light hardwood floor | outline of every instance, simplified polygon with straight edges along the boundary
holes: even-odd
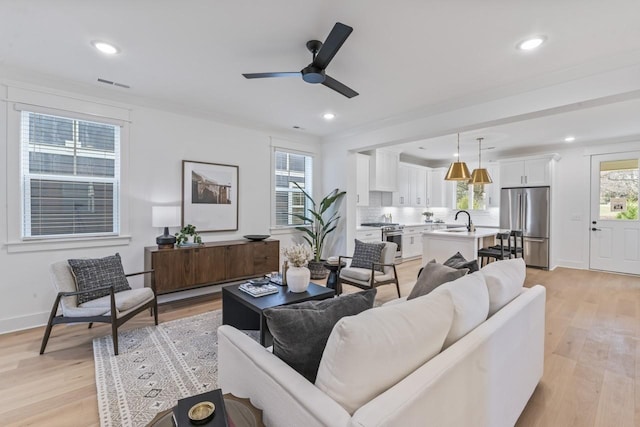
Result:
[[[574,426],[578,427],[601,426],[640,426],[640,282],[640,278],[604,273],[559,268],[552,272],[528,269],[526,285],[543,284],[547,289],[545,364],[544,376],[516,426]],[[0,425],[88,426],[99,425],[92,348],[92,338],[111,333],[108,325],[98,325],[88,331],[85,325],[55,326],[45,355],[38,354],[43,331],[42,327],[0,336]],[[203,299],[165,304],[159,310],[161,322],[222,308],[220,297],[212,296]],[[417,260],[398,265],[402,295],[408,294],[420,265]],[[152,318],[145,314],[140,314],[123,326],[124,330],[152,324]],[[379,287],[377,299],[382,302],[395,298],[395,286]],[[352,287],[345,287],[347,292],[358,291]]]

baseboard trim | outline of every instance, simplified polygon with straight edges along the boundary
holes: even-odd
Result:
[[[573,269],[586,270],[588,269],[588,267],[584,262],[567,260],[558,260],[554,267],[564,267]]]
[[[46,325],[50,312],[46,312],[36,313],[22,316],[5,319],[0,320],[0,334],[4,334],[14,332],[40,327]]]

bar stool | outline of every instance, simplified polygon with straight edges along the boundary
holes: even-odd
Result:
[[[519,257],[524,258],[524,241],[523,234],[522,230],[512,230],[510,233],[510,254],[515,258]],[[500,249],[502,245],[496,245],[489,248],[496,249]]]
[[[509,231],[504,233],[498,233],[496,237],[500,242],[500,244],[493,247],[482,248],[478,250],[478,257],[481,261],[481,267],[485,266],[488,262],[490,258],[494,258],[496,260],[502,260],[511,258],[512,252],[510,236]]]

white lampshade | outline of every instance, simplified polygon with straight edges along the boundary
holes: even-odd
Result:
[[[152,206],[152,227],[168,227],[179,226],[181,218],[180,211],[180,206]]]

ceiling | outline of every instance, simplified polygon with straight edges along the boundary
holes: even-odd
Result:
[[[277,0],[265,1],[231,0],[191,0],[187,2],[160,0],[116,0],[99,2],[78,0],[0,0],[2,37],[0,45],[0,71],[5,75],[34,75],[82,85],[113,99],[138,99],[160,107],[177,108],[260,127],[290,131],[297,125],[307,135],[325,137],[410,116],[456,101],[459,105],[566,81],[579,77],[640,63],[640,3],[636,0],[535,0],[448,1],[402,0],[392,3],[380,0]],[[588,141],[632,133],[640,134],[637,100],[625,105],[604,106],[471,132],[462,136],[463,156],[474,151],[474,137],[485,136],[485,146],[498,150],[534,144],[556,144],[568,132]],[[321,85],[310,85],[297,78],[246,80],[241,73],[300,70],[312,60],[304,44],[311,39],[324,40],[337,20],[355,28],[328,68],[326,73],[361,93],[350,100]],[[420,152],[429,151],[432,159],[451,158],[454,135],[406,146],[408,154],[424,157]],[[521,52],[514,47],[520,40],[543,33],[549,40],[536,52]],[[90,45],[91,40],[107,40],[122,49],[117,56],[104,56]],[[128,85],[130,90],[96,82],[100,78]],[[330,123],[321,118],[329,110],[337,115]],[[410,147],[428,146],[426,151]]]

